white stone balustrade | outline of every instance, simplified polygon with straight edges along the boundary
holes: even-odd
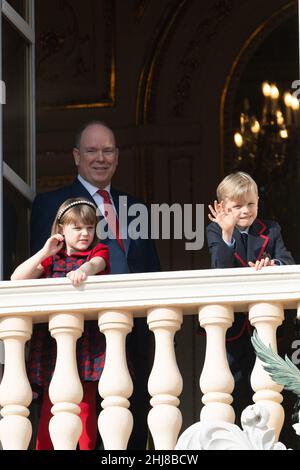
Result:
[[[98,319],[100,330],[106,335],[107,351],[105,367],[98,387],[103,400],[103,410],[99,418],[99,427],[106,449],[125,449],[132,427],[132,417],[128,408],[133,385],[126,365],[125,344],[126,335],[131,331],[133,317],[148,317],[148,323],[155,336],[156,348],[155,358],[149,381],[152,408],[149,414],[149,425],[157,449],[173,449],[181,424],[181,415],[178,408],[182,386],[182,379],[177,366],[174,348],[174,333],[181,327],[182,315],[199,315],[200,324],[207,330],[207,350],[200,383],[204,395],[201,419],[207,421],[217,417],[231,423],[234,418],[231,402],[233,383],[226,359],[225,344],[225,334],[233,319],[234,312],[245,312],[265,343],[276,347],[275,336],[277,326],[282,322],[283,309],[298,309],[300,318],[300,266],[274,266],[256,272],[250,268],[119,275],[107,276],[92,276],[79,288],[72,287],[68,279],[48,279],[0,282],[0,336],[5,342],[6,363],[4,375],[0,388],[1,413],[4,418],[0,422],[0,438],[4,449],[27,449],[31,434],[31,426],[27,416],[32,394],[25,372],[24,359],[24,344],[30,337],[32,323],[47,322],[50,318],[50,329],[57,342],[58,348],[57,364],[50,388],[50,396],[54,406],[50,429],[55,449],[75,448],[80,433],[79,406],[82,392],[75,363],[75,344],[82,331],[83,320]],[[278,436],[282,423],[281,388],[272,382],[257,361],[252,376],[255,402],[266,405],[271,413],[270,425],[274,426]],[[217,363],[219,373],[212,372]]]
[[[174,348],[174,336],[176,331],[180,329],[182,322],[182,314],[179,309],[163,308],[155,308],[148,311],[148,322],[150,330],[154,332],[155,338],[155,355],[153,367],[150,375],[148,384],[149,392],[152,397],[150,402],[153,408],[150,410],[148,422],[155,446],[156,450],[169,449],[174,449],[182,423],[182,417],[178,407],[180,402],[178,398],[182,391],[183,384],[181,375],[177,366]]]
[[[283,398],[280,392],[283,387],[273,382],[268,373],[264,371],[263,367],[260,360],[257,357],[251,377],[251,385],[255,393],[253,397],[254,402],[265,406],[269,412],[270,417],[268,425],[274,429],[277,441],[284,421],[284,412],[283,408],[280,404]],[[276,332],[277,328],[282,322],[284,318],[284,311],[280,303],[274,303],[261,302],[249,306],[249,319],[251,323],[257,330],[258,334],[261,339],[267,346],[271,345],[272,349],[277,352]]]
[[[83,334],[83,314],[64,313],[51,315],[49,319],[49,328],[51,335],[55,338],[57,345],[57,358],[54,373],[49,388],[49,395],[50,399],[53,404],[51,411],[54,416],[50,419],[49,430],[51,439],[55,450],[75,450],[82,431],[81,421],[79,417],[80,409],[79,405],[83,396],[83,391],[77,369],[76,354],[76,343],[78,338]]]
[[[201,326],[205,328],[207,339],[205,362],[200,379],[200,388],[204,394],[202,401],[205,405],[202,409],[200,417],[201,420],[222,420],[227,422],[234,423],[235,418],[235,414],[231,405],[232,401],[232,393],[234,386],[234,380],[229,368],[226,355],[225,340],[226,331],[232,325],[234,317],[232,305],[207,305],[199,308],[199,321]]]
[[[133,322],[132,314],[122,311],[106,311],[99,314],[98,320],[100,331],[105,334],[106,342],[106,356],[104,369],[99,382],[99,393],[103,399],[102,404],[103,411],[100,414],[98,421],[99,432],[102,438],[105,449],[116,450],[125,450],[133,427],[133,420],[131,412],[128,410],[130,403],[128,399],[131,395],[133,390],[133,386],[126,359],[126,336],[132,330]]]
[[[6,363],[3,377],[0,388],[0,402],[2,407],[1,414],[3,418],[0,422],[0,439],[4,450],[26,450],[29,444],[32,432],[31,424],[28,418],[29,414],[28,407],[32,399],[32,393],[30,385],[26,375],[24,351],[25,342],[30,339],[32,332],[32,322],[31,317],[12,316],[0,318],[0,337],[4,342]]]

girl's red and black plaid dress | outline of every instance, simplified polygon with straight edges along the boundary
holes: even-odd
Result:
[[[54,371],[56,359],[56,342],[51,336],[48,330],[48,324],[35,324],[30,345],[29,358],[27,364],[27,371],[29,380],[35,393],[35,398],[43,390],[47,389],[51,380]],[[79,376],[82,381],[98,381],[103,370],[105,359],[105,337],[99,330],[97,321],[85,321],[83,335],[77,340],[77,360]],[[81,265],[94,257],[101,257],[106,261],[106,266],[105,270],[97,274],[109,274],[110,270],[109,257],[109,251],[106,245],[99,243],[96,247],[89,251],[73,253],[69,256],[63,249],[54,256],[46,259],[42,262],[44,269],[44,277],[49,278],[65,277],[69,271],[78,269]]]

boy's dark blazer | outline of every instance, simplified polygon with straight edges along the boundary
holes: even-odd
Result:
[[[222,231],[219,225],[214,222],[210,223],[207,228],[207,237],[208,245],[211,256],[211,264],[212,268],[222,268],[249,267],[248,260],[254,263],[264,257],[268,256],[272,259],[277,260],[277,264],[289,265],[296,264],[291,254],[286,248],[282,239],[280,226],[277,222],[270,220],[263,220],[257,218],[250,227],[248,233],[247,254],[239,230],[235,228],[233,234],[233,239],[236,241],[234,247],[230,247],[222,240]],[[240,338],[246,328],[251,329],[250,325],[246,316],[239,314],[235,318],[235,323],[228,331],[226,337],[227,341],[233,341]]]
[[[239,230],[235,228],[233,234],[233,238],[235,241],[235,245],[232,249],[222,240],[222,231],[219,225],[214,222],[210,223],[207,228],[207,237],[208,245],[211,256],[211,262],[212,268],[223,268],[244,267],[248,267],[248,260],[254,263],[264,257],[268,256],[272,259],[279,260],[278,264],[296,264],[291,254],[286,248],[282,239],[280,226],[277,222],[270,220],[262,220],[257,218],[249,228],[247,254]]]

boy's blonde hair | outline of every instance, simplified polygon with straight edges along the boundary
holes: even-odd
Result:
[[[226,197],[227,198],[239,201],[244,198],[244,197],[248,192],[253,191],[258,197],[258,189],[256,183],[250,175],[244,172],[235,172],[237,173],[232,173],[226,176],[217,187],[217,196],[218,202],[225,201]]]
[[[79,222],[85,225],[92,225],[96,226],[99,220],[97,213],[97,207],[92,202],[87,199],[83,198],[69,198],[58,208],[57,214],[53,223],[51,231],[51,235],[62,233],[62,226],[68,224],[75,224],[75,225]],[[90,247],[93,248],[99,241],[95,229],[95,233],[93,241]]]

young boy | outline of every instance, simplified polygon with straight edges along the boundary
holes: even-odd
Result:
[[[283,241],[279,224],[271,220],[263,220],[257,217],[258,209],[258,188],[251,176],[243,172],[239,172],[228,175],[224,178],[217,188],[217,195],[218,201],[214,201],[214,206],[208,205],[211,212],[208,216],[211,221],[207,228],[207,234],[208,246],[211,254],[212,268],[254,267],[257,271],[267,266],[293,264],[295,263],[290,252],[286,248]],[[255,355],[250,340],[251,328],[246,315],[240,313],[235,315],[235,321],[232,328],[230,328],[226,337],[227,343],[227,355],[229,364],[235,379],[234,400],[236,414],[240,418],[240,412],[252,402],[252,392],[249,379],[255,362]]]
[[[258,206],[258,191],[256,183],[247,173],[238,172],[229,175],[220,183],[217,189],[217,195],[218,201],[214,201],[214,207],[208,206],[211,212],[208,216],[212,222],[207,228],[208,244],[212,259],[212,268],[226,268],[251,266],[258,270],[266,266],[275,265],[294,264],[294,260],[284,245],[279,224],[271,220],[264,220],[257,218]]]

